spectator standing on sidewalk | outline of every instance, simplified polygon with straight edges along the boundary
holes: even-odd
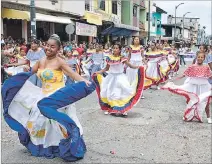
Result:
[[[186,68],[186,63],[184,59],[185,51],[186,53],[185,47],[181,44],[178,50],[178,54],[180,59],[180,65],[181,67],[183,63]]]

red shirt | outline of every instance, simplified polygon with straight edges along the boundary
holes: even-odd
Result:
[[[83,55],[84,49],[85,48],[80,48],[80,47],[76,49],[81,57],[82,53]]]

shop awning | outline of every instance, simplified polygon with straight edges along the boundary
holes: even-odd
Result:
[[[128,36],[135,32],[136,30],[137,32],[141,30],[140,29],[136,27],[123,24],[116,24],[114,23],[113,25],[103,31],[101,34],[104,35],[120,36]]]
[[[97,25],[102,25],[102,16],[99,14],[86,11],[85,14],[84,19],[86,19],[88,23],[94,24]]]
[[[69,17],[63,17],[59,16],[61,17],[55,16],[53,16],[44,14],[36,13],[36,20],[39,21],[43,21],[56,23],[67,24],[73,23],[73,21],[71,21]]]
[[[25,11],[10,9],[3,8],[1,12],[1,16],[2,18],[13,19],[20,19],[29,21],[30,19],[30,17],[29,12]]]
[[[118,24],[114,23],[114,27],[119,28],[121,28],[133,31],[140,31],[139,27],[136,27],[128,25],[122,24]]]
[[[2,13],[2,18],[15,19],[20,19],[30,21],[30,12],[26,11],[16,10],[3,8]],[[36,20],[39,21],[51,22],[55,23],[68,24],[73,23],[73,21],[71,21],[69,17],[62,17],[43,14],[39,13],[36,13]]]

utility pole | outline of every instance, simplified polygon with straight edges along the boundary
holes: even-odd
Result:
[[[150,12],[151,10],[150,9],[151,5],[150,0],[148,0],[148,41],[150,41],[150,20],[151,16],[150,18]]]
[[[35,0],[30,0],[30,15],[31,29],[31,39],[36,39],[36,15],[35,4]]]
[[[182,32],[183,38],[184,40],[184,19],[187,13],[188,14],[192,12],[188,12],[184,14],[183,17],[183,23],[182,21],[183,25],[182,31],[183,30]]]
[[[177,8],[181,5],[185,3],[180,3],[179,5],[175,6],[175,22],[174,35],[174,40],[175,42],[176,34],[176,16]]]

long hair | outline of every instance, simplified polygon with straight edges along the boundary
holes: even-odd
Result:
[[[132,41],[132,45],[134,45],[134,41],[136,37],[137,38],[139,39],[139,44],[141,44],[140,38],[138,36],[134,36]]]

